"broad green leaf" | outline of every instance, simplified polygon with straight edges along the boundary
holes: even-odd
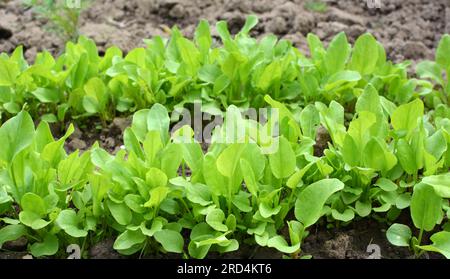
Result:
[[[398,139],[400,140],[397,143],[397,156],[402,167],[408,174],[414,174],[417,170],[418,169],[416,165],[415,156],[414,152],[410,145],[408,144],[406,140],[402,139]]]
[[[147,130],[150,131],[159,131],[163,144],[167,143],[169,139],[169,129],[170,119],[166,108],[160,104],[154,104],[148,113],[147,118]]]
[[[450,173],[446,173],[446,174],[437,175],[424,177],[422,181],[424,183],[433,187],[433,188],[436,193],[437,194],[443,198],[450,198]]]
[[[24,195],[21,200],[21,206],[23,211],[27,211],[32,212],[40,216],[44,215],[46,212],[46,206],[44,200],[39,196],[33,193],[30,192],[25,194]]]
[[[295,216],[306,228],[316,223],[321,216],[323,208],[326,202],[331,195],[340,190],[344,189],[344,184],[337,179],[323,179],[308,186],[300,193],[296,202],[295,207]]]
[[[437,63],[443,67],[446,71],[450,71],[450,59],[449,55],[450,51],[450,35],[448,34],[444,34],[446,35],[443,35],[438,46],[436,50],[436,55],[435,59]]]
[[[448,259],[450,259],[450,232],[446,231],[442,231],[437,233],[436,233],[431,236],[430,239],[433,243],[432,245],[420,246],[416,246],[419,248],[428,251],[435,252],[439,253],[443,255]]]
[[[151,188],[162,187],[166,186],[168,182],[168,180],[167,176],[164,172],[157,168],[150,168],[150,169],[146,174],[146,181]]]
[[[418,119],[422,117],[424,112],[424,104],[419,98],[409,103],[399,106],[393,113],[391,117],[391,123],[395,130],[404,130],[411,134],[418,125]]]
[[[144,207],[149,207],[153,208],[158,207],[161,203],[167,196],[169,192],[169,188],[165,186],[160,186],[150,190],[150,199],[144,205]]]
[[[7,162],[11,162],[18,153],[29,146],[33,142],[34,132],[34,125],[33,121],[30,116],[27,112],[22,111],[14,117],[5,122],[0,128],[0,139],[2,139],[3,146],[0,150],[0,160]]]
[[[412,235],[411,229],[407,226],[402,224],[398,224],[396,223],[392,225],[391,225],[387,231],[386,230],[386,235],[389,242],[395,246],[408,247],[410,246],[410,242]]]
[[[375,185],[379,187],[383,190],[389,192],[394,191],[398,189],[398,187],[395,183],[390,180],[386,178],[381,177],[376,181]]]
[[[5,60],[0,58],[0,86],[12,86],[15,84],[17,77],[20,73],[20,69],[18,64],[11,61]]]
[[[287,139],[282,136],[279,139],[279,143],[278,148],[275,153],[269,155],[269,163],[274,176],[279,179],[288,177],[295,171],[296,163],[296,157],[294,152],[290,143]]]
[[[397,158],[392,153],[387,150],[385,143],[376,138],[372,138],[366,145],[363,152],[365,154],[364,159],[366,167],[368,167],[376,170],[380,170],[384,173],[388,171],[394,167],[397,163]]]
[[[433,230],[436,225],[437,221],[441,218],[442,212],[442,198],[436,194],[432,186],[427,184],[419,183],[414,187],[414,191],[412,196],[410,208],[411,212],[411,216],[414,224],[417,228],[427,231]]]
[[[69,235],[76,238],[85,237],[87,236],[87,231],[83,228],[80,227],[81,220],[79,218],[76,213],[76,212],[71,209],[67,209],[60,212],[56,220],[57,225],[60,227]]]
[[[211,226],[214,229],[218,231],[224,232],[228,231],[228,227],[227,226],[223,224],[225,220],[225,216],[224,212],[220,209],[216,209],[218,208],[212,210],[207,214],[206,219],[207,224]]]
[[[255,196],[259,195],[258,194],[258,183],[254,173],[251,164],[246,160],[241,158],[240,163],[240,167],[242,171],[246,187],[251,194]]]
[[[132,231],[130,230],[126,230],[126,231],[119,235],[115,241],[113,247],[114,249],[119,250],[124,250],[129,249],[138,244],[142,243],[146,240],[146,236],[141,232],[141,230]]]
[[[278,235],[269,239],[267,245],[269,247],[274,248],[281,252],[288,254],[291,254],[297,252],[300,248],[300,243],[294,244],[296,245],[289,246],[285,239],[282,236]]]
[[[349,58],[351,50],[351,47],[347,40],[347,38],[344,32],[342,32],[335,36],[329,45],[325,57],[325,67],[329,76],[335,73],[343,70]]]
[[[50,233],[47,233],[44,238],[43,242],[39,243],[35,243],[31,245],[30,250],[31,254],[35,257],[49,256],[53,255],[57,253],[59,247],[59,243],[58,238],[54,235]]]
[[[131,222],[132,218],[132,213],[125,203],[116,203],[108,199],[107,204],[107,205],[112,215],[117,222],[122,225],[127,225]]]
[[[379,50],[378,43],[374,37],[370,34],[366,33],[358,38],[355,43],[350,63],[349,64],[349,69],[359,72],[362,75],[366,75],[371,74],[375,71],[379,57]]]
[[[60,96],[58,90],[54,89],[46,88],[38,88],[32,92],[30,93],[33,94],[40,102],[45,103],[56,103],[60,101]]]
[[[339,212],[338,210],[334,209],[331,210],[332,216],[335,219],[344,222],[348,222],[354,219],[355,215],[353,210],[349,208],[348,208],[343,211],[344,212]]]
[[[163,247],[167,252],[177,253],[181,253],[183,252],[184,240],[182,236],[179,232],[171,230],[165,229],[155,232],[154,237]]]
[[[263,218],[270,218],[270,217],[279,213],[281,209],[281,206],[278,206],[272,207],[269,202],[261,202],[259,206],[259,211],[260,213]]]
[[[372,210],[372,206],[370,202],[367,202],[357,201],[355,205],[355,211],[359,216],[364,217],[368,216],[370,214]]]
[[[440,130],[436,132],[431,136],[426,139],[425,146],[426,150],[437,159],[441,158],[441,157],[447,149],[447,142],[442,130]]]
[[[300,115],[300,123],[303,135],[312,139],[315,139],[316,131],[320,123],[320,117],[319,113],[315,107],[314,105],[310,104],[309,105],[305,107],[302,111]]]

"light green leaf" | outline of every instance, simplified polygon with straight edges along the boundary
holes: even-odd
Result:
[[[206,219],[207,224],[211,226],[214,229],[218,231],[224,232],[228,231],[228,227],[222,223],[225,221],[225,216],[224,212],[220,209],[217,208],[212,210],[207,214]]]
[[[420,246],[416,246],[419,248],[423,250],[440,253],[440,254],[444,255],[447,259],[450,259],[450,232],[445,231],[441,231],[432,235],[430,239],[433,243],[432,245]]]
[[[180,233],[176,231],[165,229],[158,231],[154,234],[154,238],[160,243],[167,252],[177,253],[181,253],[183,252],[184,240]]]
[[[437,175],[424,177],[422,181],[424,183],[433,187],[435,192],[440,196],[443,198],[450,198],[450,173],[446,173],[446,174]]]
[[[43,242],[41,243],[35,243],[30,247],[30,251],[31,253],[34,257],[49,256],[53,255],[57,253],[59,247],[59,243],[58,239],[55,235],[48,233],[47,233],[44,238]]]
[[[411,212],[411,216],[414,224],[417,228],[427,231],[433,230],[442,214],[442,198],[436,194],[432,186],[426,184],[420,183],[415,185],[410,207]]]
[[[394,245],[397,246],[404,247],[408,247],[410,246],[410,242],[412,235],[411,229],[407,226],[402,224],[398,224],[396,223],[392,225],[391,225],[387,231],[386,230],[386,235],[389,242]]]
[[[306,228],[316,223],[319,218],[321,217],[323,208],[326,202],[331,195],[340,190],[344,189],[344,184],[337,179],[323,179],[308,186],[300,193],[296,202],[295,207],[295,215],[298,221],[300,221]]]
[[[269,154],[269,163],[274,176],[279,179],[288,177],[295,171],[296,163],[296,157],[294,152],[290,143],[287,139],[282,136],[279,139],[279,145],[277,150],[274,154]]]
[[[3,146],[0,149],[0,160],[7,162],[11,162],[14,157],[21,151],[29,146],[33,142],[34,132],[34,124],[32,119],[27,112],[22,111],[14,117],[5,122],[0,128],[0,139],[2,139]]]
[[[87,236],[87,232],[85,229],[81,228],[80,227],[81,220],[79,218],[76,213],[76,212],[71,209],[67,209],[60,212],[56,220],[57,225],[60,227],[69,235],[76,238],[85,237]]]

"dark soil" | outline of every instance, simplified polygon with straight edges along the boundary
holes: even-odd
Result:
[[[131,118],[115,118],[107,126],[103,127],[101,123],[91,119],[85,124],[75,124],[75,132],[66,140],[65,149],[68,153],[78,150],[83,151],[88,150],[97,141],[101,147],[110,153],[113,154],[117,153],[123,145],[123,133],[126,128],[131,125]],[[59,129],[55,128],[56,132],[53,133],[58,137],[62,136]]]
[[[442,34],[450,31],[450,4],[448,0],[391,0],[387,1],[379,0],[371,1],[380,4],[378,8],[370,8],[366,0],[320,0],[326,3],[328,8],[325,12],[316,12],[305,9],[305,3],[313,0],[265,0],[259,1],[237,0],[97,0],[82,15],[80,22],[81,33],[94,39],[102,52],[107,47],[114,44],[127,51],[143,44],[142,39],[157,35],[167,36],[168,27],[177,24],[187,37],[192,37],[199,19],[207,19],[213,24],[219,20],[227,20],[231,31],[235,33],[241,28],[247,14],[257,14],[261,21],[252,33],[257,36],[269,33],[273,33],[280,37],[293,41],[295,45],[306,52],[307,46],[305,36],[311,32],[316,33],[321,39],[328,41],[340,31],[346,31],[351,42],[364,32],[372,32],[386,47],[389,57],[397,61],[408,59],[416,60],[433,58],[433,53]],[[55,35],[45,31],[45,21],[37,19],[32,11],[23,7],[20,0],[3,1],[0,4],[0,51],[11,52],[17,45],[24,44],[27,58],[33,59],[37,51],[47,49],[56,54],[62,52],[63,44]]]

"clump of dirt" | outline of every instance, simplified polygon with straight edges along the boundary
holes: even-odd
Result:
[[[66,140],[65,148],[67,152],[72,152],[76,150],[84,151],[89,149],[97,141],[101,147],[112,154],[116,154],[123,146],[123,134],[125,129],[131,125],[131,118],[121,118],[117,117],[109,124],[105,127],[102,127],[101,123],[93,121],[89,123],[80,125],[76,125],[74,133]]]
[[[406,248],[393,246],[388,242],[385,233],[388,227],[379,222],[372,220],[362,220],[353,223],[346,227],[330,229],[325,229],[319,226],[310,230],[310,234],[306,239],[302,246],[303,253],[312,255],[315,259],[367,259],[371,256],[376,258],[378,252],[380,252],[380,257],[388,259],[404,259],[412,256],[411,252]],[[373,248],[367,247],[373,244]]]
[[[442,34],[450,31],[450,5],[448,0],[414,0],[404,1],[400,0],[382,1],[342,0],[321,0],[328,5],[325,12],[315,12],[305,8],[305,3],[311,0],[265,0],[261,1],[237,0],[97,0],[92,3],[89,9],[83,12],[80,21],[80,32],[95,40],[102,53],[108,46],[117,45],[126,52],[136,47],[144,45],[142,39],[157,35],[168,36],[168,28],[177,24],[187,37],[192,37],[199,19],[206,19],[213,25],[219,20],[227,20],[231,33],[239,32],[248,14],[256,14],[261,21],[251,34],[259,37],[268,33],[273,33],[281,38],[288,39],[307,54],[307,43],[305,37],[311,31],[328,43],[338,32],[345,31],[352,43],[360,35],[366,32],[372,32],[385,46],[389,57],[397,62],[406,59],[416,60],[433,58],[433,53]],[[45,31],[45,20],[41,20],[29,9],[25,9],[20,0],[12,0],[0,6],[0,51],[11,52],[19,44],[25,45],[27,59],[32,60],[37,51],[47,49],[56,54],[62,52],[63,44],[55,35]],[[213,36],[218,37],[217,33],[213,30]]]
[[[17,240],[5,242],[2,246],[2,250],[3,249],[11,251],[20,252],[26,250],[28,242],[27,238],[25,237],[21,237],[17,239]]]
[[[328,148],[328,143],[332,141],[331,137],[328,132],[323,126],[319,126],[317,130],[317,131],[314,148],[314,156],[321,157],[324,155],[324,150]]]
[[[117,251],[113,249],[114,239],[110,238],[102,241],[96,244],[92,247],[90,248],[89,253],[89,258],[94,259],[116,259],[125,258],[121,255],[117,252]]]

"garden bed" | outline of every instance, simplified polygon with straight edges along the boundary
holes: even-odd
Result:
[[[44,31],[45,22],[14,0],[0,3],[0,66],[0,140],[6,143],[0,156],[0,259],[22,258],[30,253],[39,258],[68,258],[65,246],[75,243],[81,247],[83,258],[271,258],[391,259],[449,257],[450,229],[449,215],[450,117],[449,101],[450,43],[447,1],[390,1],[379,9],[369,9],[365,0],[327,1],[326,8],[307,8],[304,1],[185,1],[96,1],[81,16],[79,41],[65,45],[56,36]],[[213,131],[213,143],[193,142],[197,137],[194,118],[183,130],[174,131],[173,111],[186,107],[195,119],[194,108],[198,101],[204,105],[200,113],[219,116],[245,127],[245,142],[227,142],[226,124]],[[248,108],[271,108],[281,113],[263,115],[268,124],[278,123],[279,133],[266,135],[266,123],[256,125],[240,114]],[[265,151],[267,138],[276,143],[277,150]],[[201,117],[204,126],[212,122]]]

